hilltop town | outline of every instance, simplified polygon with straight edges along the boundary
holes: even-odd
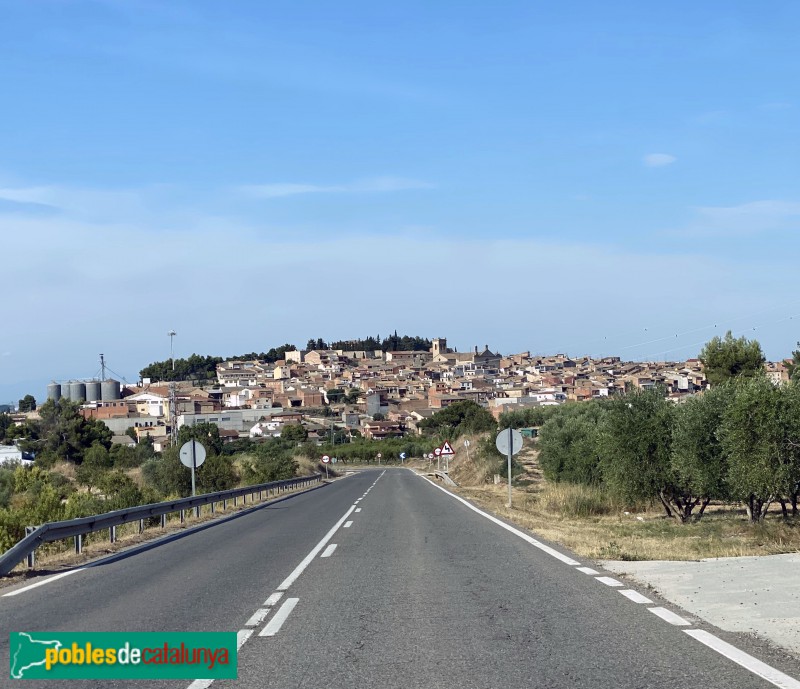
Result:
[[[173,401],[169,383],[144,379],[136,386],[124,386],[118,399],[84,402],[82,415],[103,421],[113,432],[115,441],[129,444],[149,435],[157,451],[167,445],[174,418],[177,426],[216,423],[224,440],[278,436],[285,424],[304,424],[311,440],[360,437],[376,440],[419,433],[418,424],[441,409],[461,400],[471,400],[487,408],[497,419],[503,412],[532,406],[557,405],[606,397],[627,390],[663,386],[671,400],[679,401],[708,387],[701,362],[696,358],[680,362],[626,362],[617,357],[572,357],[562,354],[544,356],[524,352],[506,356],[491,350],[488,345],[460,353],[448,347],[446,338],[434,338],[428,351],[404,351],[321,349],[286,351],[283,358],[270,363],[260,360],[228,360],[216,365],[216,381],[199,383],[177,382]],[[767,374],[777,381],[788,379],[783,363],[767,363]]]

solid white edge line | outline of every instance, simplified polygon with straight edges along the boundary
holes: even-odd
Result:
[[[597,577],[595,580],[600,582],[608,586],[615,587],[621,587],[625,585],[623,583],[611,577],[605,576]]]
[[[757,675],[781,689],[800,689],[800,682],[746,653],[706,631],[693,629],[694,630],[682,630],[688,635],[737,664]]]
[[[598,571],[593,569],[589,567],[576,567],[577,571],[579,571],[585,574],[593,576],[600,574]]]
[[[653,601],[634,590],[628,589],[623,590],[619,590],[618,592],[633,602],[641,604],[652,604]]]
[[[344,528],[349,528],[352,526],[353,522],[352,519],[351,521],[347,521],[344,525]]]
[[[2,594],[2,597],[11,597],[27,591],[44,585],[51,582],[84,570],[87,568],[79,568],[71,570],[47,578],[43,580],[15,590],[8,593]]]
[[[648,608],[649,611],[665,621],[676,626],[691,626],[691,623],[678,615],[667,609],[662,607],[654,607],[652,608]]]
[[[347,511],[322,539],[303,560],[276,589],[278,591],[286,591],[302,573],[333,536],[343,523],[354,511],[355,507],[351,506]]]
[[[336,549],[337,548],[337,544],[331,544],[327,546],[327,547],[321,555],[320,557],[325,558],[327,558],[331,556]]]
[[[264,603],[264,607],[271,607],[275,605],[280,599],[284,594],[281,592],[275,592],[268,597]]]
[[[579,562],[563,554],[551,547],[537,540],[512,526],[474,506],[464,499],[439,486],[426,477],[423,477],[429,484],[445,493],[447,495],[460,502],[473,511],[481,515],[506,530],[521,538],[532,545],[562,562],[569,565],[581,565]]]
[[[245,627],[254,627],[259,625],[268,615],[271,609],[272,608],[266,607],[257,610],[245,623]]]
[[[284,623],[298,602],[300,598],[288,598],[283,604],[265,627],[259,634],[260,637],[266,637],[273,636],[278,633]]]

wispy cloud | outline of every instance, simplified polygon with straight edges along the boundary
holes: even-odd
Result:
[[[245,185],[237,188],[240,193],[256,198],[277,198],[301,194],[328,193],[378,193],[433,188],[432,184],[414,179],[395,177],[376,177],[343,184],[324,185],[303,183],[271,183],[256,185]]]
[[[642,160],[645,165],[649,167],[663,167],[674,163],[677,159],[676,157],[670,154],[662,153],[651,153],[644,156]]]
[[[668,232],[669,235],[701,237],[699,236],[746,236],[800,230],[800,202],[779,200],[760,200],[731,206],[716,206],[696,207],[692,209],[693,217],[685,227]]]

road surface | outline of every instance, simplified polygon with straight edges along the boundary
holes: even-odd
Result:
[[[707,626],[673,608],[668,610],[645,590],[635,591],[568,553],[551,548],[491,518],[410,470],[369,470],[153,548],[104,561],[30,589],[28,583],[0,591],[0,662],[9,667],[8,631],[233,631],[239,632],[239,680],[157,682],[158,687],[202,689],[207,687],[343,689],[374,688],[488,689],[534,687],[544,689],[702,687],[706,689],[800,689],[800,672],[783,658]],[[142,686],[148,682],[96,681],[71,681],[70,688]],[[49,682],[26,681],[24,687],[53,686]]]

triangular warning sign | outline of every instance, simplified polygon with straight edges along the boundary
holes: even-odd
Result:
[[[449,441],[445,441],[441,448],[441,455],[454,455],[455,453]]]

